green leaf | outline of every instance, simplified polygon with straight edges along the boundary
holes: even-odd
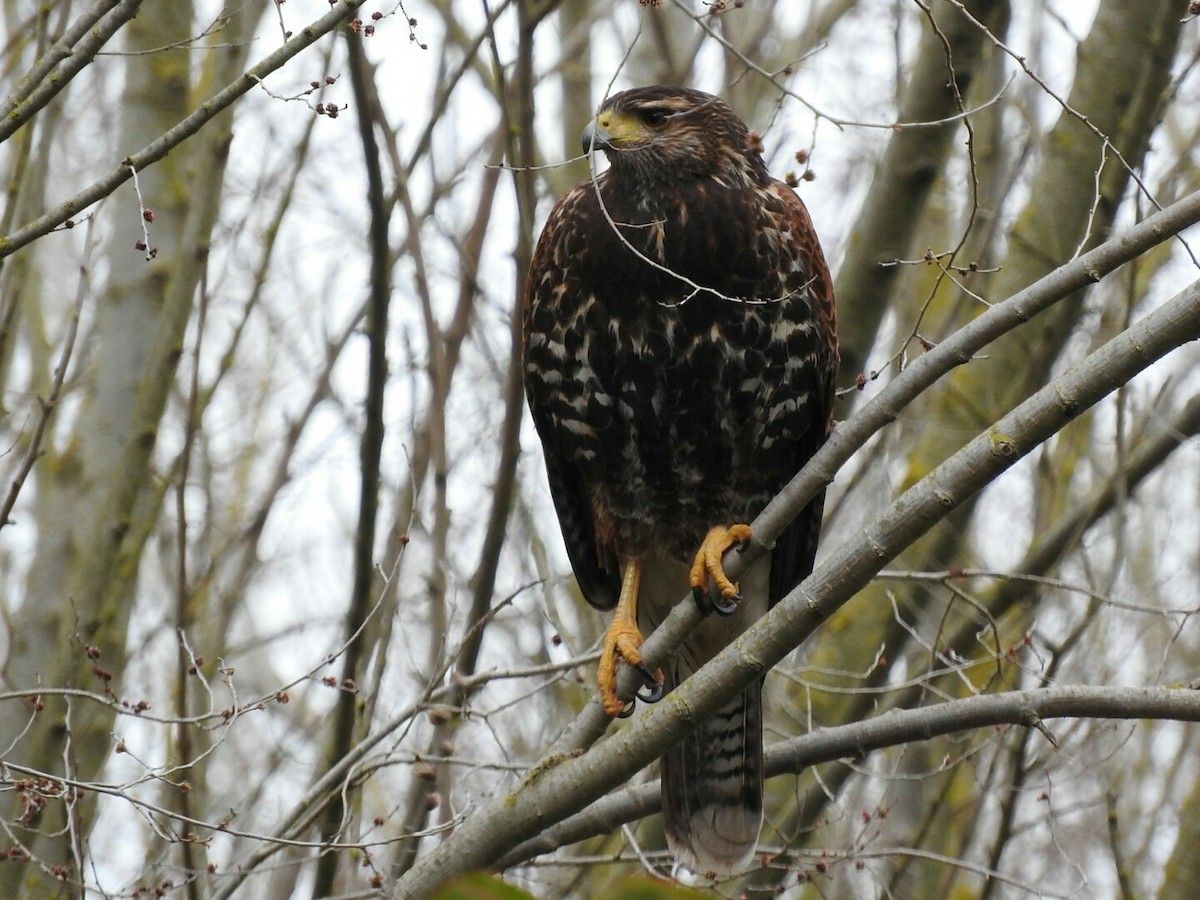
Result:
[[[593,900],[701,900],[712,895],[705,892],[670,882],[645,876],[635,876],[620,880]]]
[[[433,900],[537,900],[534,896],[507,883],[498,877],[478,872],[466,875],[454,880],[445,886],[434,895]]]

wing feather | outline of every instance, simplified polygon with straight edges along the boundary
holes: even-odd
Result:
[[[792,476],[824,445],[832,424],[838,358],[836,316],[831,276],[808,211],[793,189],[781,181],[773,180],[767,190],[779,201],[765,207],[771,230],[779,235],[779,267],[787,291],[801,293],[807,300],[815,320],[814,341],[804,350],[812,354],[811,365],[801,368],[808,383],[787,386],[796,393],[807,392],[815,398],[815,409],[808,412],[810,418],[799,427],[792,445]],[[811,573],[816,555],[824,503],[823,490],[805,508],[777,539],[773,553],[770,583],[770,601],[772,606]],[[785,481],[776,486],[776,491],[784,486]]]
[[[577,460],[588,451],[587,410],[579,406],[587,397],[569,396],[563,391],[562,367],[580,364],[579,356],[556,337],[566,331],[562,318],[576,315],[576,308],[563,308],[562,299],[569,291],[577,295],[581,289],[571,270],[570,259],[579,252],[569,244],[582,238],[579,208],[587,196],[582,186],[566,194],[552,210],[534,253],[524,298],[524,372],[526,393],[535,427],[542,441],[549,483],[567,552],[582,593],[589,604],[604,611],[615,607],[619,595],[621,576],[615,551],[605,535],[598,535],[592,497]]]

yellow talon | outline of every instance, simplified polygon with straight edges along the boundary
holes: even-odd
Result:
[[[627,564],[623,578],[621,592],[613,619],[604,638],[597,678],[597,683],[605,712],[610,716],[617,716],[624,712],[626,705],[616,694],[617,663],[618,657],[633,666],[641,666],[648,673],[639,649],[644,639],[637,625],[637,603],[641,572],[641,561],[635,558]],[[663,683],[663,673],[659,670],[653,675],[659,685]]]
[[[700,546],[690,571],[690,584],[694,590],[706,591],[709,579],[725,600],[733,600],[739,597],[739,587],[725,575],[722,564],[722,556],[729,549],[750,539],[752,535],[751,526],[744,524],[736,524],[729,526],[715,526],[707,533]]]

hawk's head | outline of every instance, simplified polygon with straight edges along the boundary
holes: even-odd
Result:
[[[628,90],[611,96],[600,108],[595,119],[584,130],[582,142],[585,153],[598,149],[604,150],[616,175],[628,174],[645,181],[668,183],[710,177],[731,185],[746,185],[768,178],[755,137],[722,99],[701,91],[675,87],[655,86]]]

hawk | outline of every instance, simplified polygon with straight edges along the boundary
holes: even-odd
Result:
[[[610,164],[606,172],[570,190],[554,207],[537,244],[524,293],[524,375],[527,398],[543,447],[550,488],[574,572],[586,601],[600,610],[616,609],[604,643],[597,684],[609,715],[627,711],[614,689],[618,659],[641,670],[650,702],[672,689],[739,635],[812,570],[824,498],[815,499],[736,585],[722,571],[721,554],[751,537],[748,524],[823,443],[830,427],[838,353],[830,274],[806,207],[789,186],[771,177],[761,156],[761,142],[720,98],[695,90],[655,85],[610,96],[583,134],[584,151],[603,150]],[[762,719],[759,681],[662,758],[662,801],[668,842],[676,858],[698,874],[744,870],[755,849],[762,819]],[[649,671],[637,647],[689,589],[708,615],[660,672]]]

